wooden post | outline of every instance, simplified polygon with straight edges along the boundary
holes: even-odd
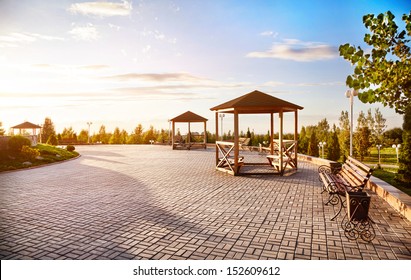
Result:
[[[239,168],[238,159],[239,161],[239,126],[238,113],[237,109],[234,109],[234,171],[235,175],[237,175]]]
[[[274,113],[271,113],[270,116],[271,121],[270,128],[270,154],[273,155],[274,153]]]
[[[175,147],[174,141],[175,135],[175,123],[176,122],[172,121],[172,147],[173,151]]]
[[[192,123],[188,122],[188,132],[187,139],[188,149],[192,148],[191,147],[191,124]]]
[[[216,139],[215,138],[216,146],[215,148],[216,152],[215,150],[216,158],[216,167],[218,164],[218,160],[219,152],[217,146],[217,142],[219,137],[218,132],[219,128],[218,121],[219,117],[218,116],[218,111],[216,111],[215,114],[215,123],[216,133],[215,131]]]
[[[298,109],[296,109],[294,114],[295,122],[294,138],[295,144],[294,148],[295,162],[295,166],[297,169],[298,163],[298,130]]]
[[[207,132],[206,125],[206,121],[204,121],[204,147],[206,150],[207,146]]]
[[[284,111],[280,110],[279,115],[279,158],[280,172],[282,176],[284,170],[283,169],[283,112]]]

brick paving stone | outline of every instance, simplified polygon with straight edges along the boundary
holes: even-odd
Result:
[[[298,172],[289,176],[231,176],[214,170],[215,154],[214,149],[183,151],[173,151],[167,146],[145,145],[76,146],[82,156],[78,159],[60,164],[20,171],[0,173],[0,259],[129,259],[231,259],[235,260],[274,259],[286,260],[325,259],[380,259],[384,260],[411,259],[411,224],[374,193],[369,192],[372,197],[370,215],[375,223],[376,238],[369,244],[361,240],[349,241],[340,226],[343,214],[331,221],[336,209],[324,205],[327,199],[318,180],[317,166],[307,162],[299,162]],[[255,153],[243,152],[246,159],[255,162],[265,162],[266,158]]]

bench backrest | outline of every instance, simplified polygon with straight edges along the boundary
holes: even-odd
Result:
[[[346,181],[352,186],[364,187],[367,182],[371,176],[373,169],[361,162],[357,160],[350,156],[349,156],[343,165],[341,171],[339,172],[341,176],[343,176]]]

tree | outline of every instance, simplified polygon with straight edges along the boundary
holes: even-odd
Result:
[[[406,183],[411,183],[411,166],[406,160],[406,155],[411,155],[411,141],[408,140],[411,134],[411,126],[405,123],[411,119],[411,49],[409,45],[411,33],[411,13],[402,15],[402,19],[405,23],[405,30],[399,31],[398,26],[394,21],[395,16],[389,11],[384,14],[380,14],[377,16],[370,14],[363,16],[363,22],[365,27],[369,29],[371,33],[365,34],[364,40],[366,44],[372,48],[370,53],[365,53],[361,47],[357,47],[346,44],[340,46],[340,55],[350,62],[355,66],[353,74],[347,77],[346,83],[349,87],[362,91],[359,95],[359,99],[365,103],[373,103],[378,102],[395,109],[397,113],[404,114],[404,133],[403,137],[404,143],[402,147],[400,158],[405,161],[400,165],[399,172],[399,179]]]
[[[348,111],[342,111],[339,120],[339,132],[338,134],[340,147],[340,151],[344,158],[344,162],[347,156],[348,157],[350,150],[350,122],[348,114]]]
[[[98,137],[97,137],[99,142],[101,142],[103,144],[108,144],[110,137],[106,132],[105,126],[103,125],[102,124],[99,130]]]
[[[77,141],[77,136],[72,127],[68,127],[70,128],[64,128],[62,133],[61,136],[61,141],[65,143],[76,143]]]
[[[5,131],[2,126],[2,122],[0,122],[0,136],[3,136],[5,133]]]
[[[120,144],[122,143],[121,134],[119,127],[116,127],[114,131],[109,140],[109,144]]]
[[[404,141],[402,141],[403,131],[401,128],[394,128],[389,130],[388,130],[383,133],[383,136],[387,145],[390,146],[391,146],[394,144],[400,144]]]
[[[308,155],[317,157],[319,156],[319,152],[318,141],[316,136],[316,132],[314,130],[311,134],[310,139],[308,145],[308,149],[307,151]]]
[[[82,142],[83,143],[88,143],[88,130],[82,129],[79,134],[78,137],[78,141]]]
[[[337,128],[334,124],[333,129],[333,131],[329,137],[328,141],[327,150],[327,158],[330,160],[334,161],[338,161],[340,158],[341,154],[338,136]]]
[[[300,153],[306,154],[308,149],[308,144],[309,140],[307,136],[306,129],[303,125],[302,127],[299,136],[298,145],[298,149]]]
[[[373,130],[376,143],[374,144],[383,144],[384,142],[384,132],[387,126],[386,125],[386,120],[383,116],[379,109],[377,109],[379,108],[375,109],[374,118],[374,130]]]
[[[406,116],[411,116],[411,105],[406,108],[407,112],[404,114],[403,133],[403,143],[401,148],[402,152],[399,156],[399,169],[397,179],[401,180],[406,185],[411,186],[411,118],[406,118]]]
[[[49,117],[46,117],[44,123],[42,127],[41,134],[41,142],[44,143],[48,142],[48,141],[52,135],[56,136],[56,132],[53,123]]]
[[[324,118],[317,124],[316,135],[318,140],[321,141],[325,141],[328,139],[329,129],[330,131],[330,126],[326,118]]]
[[[137,126],[131,134],[128,141],[129,144],[142,144],[143,142],[143,134],[144,130],[142,124],[138,124]]]

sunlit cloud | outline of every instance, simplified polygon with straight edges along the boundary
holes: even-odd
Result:
[[[173,81],[171,82],[179,81],[200,82],[209,81],[208,79],[197,77],[187,73],[126,73],[128,74],[123,74],[104,77],[106,79],[118,80],[121,81],[138,80],[154,82],[168,82]]]
[[[31,43],[32,43],[39,40],[54,41],[64,41],[65,39],[61,37],[52,36],[39,34],[35,33],[22,33],[15,32],[5,35],[0,35],[0,47],[17,47],[22,45],[20,44]]]
[[[322,60],[327,60],[332,59],[338,57],[338,52],[337,48],[326,44],[315,42],[304,42],[299,40],[293,39],[287,39],[280,43],[275,43],[270,50],[264,51],[251,52],[246,55],[246,57],[255,58],[272,58],[277,59],[290,60],[302,62],[306,62]]]
[[[72,65],[52,64],[33,64],[32,67],[42,69],[48,69],[52,70],[63,69],[70,69],[89,70],[93,70],[93,71],[97,70],[101,70],[110,68],[110,66],[101,64],[89,65]]]
[[[132,5],[131,1],[122,1],[121,3],[111,2],[91,2],[77,3],[71,4],[67,10],[74,14],[80,14],[88,16],[106,17],[119,16],[129,16],[132,10]]]
[[[76,26],[70,31],[67,33],[71,34],[74,39],[84,41],[92,41],[97,40],[100,36],[96,28],[93,24],[90,23],[84,26]]]

